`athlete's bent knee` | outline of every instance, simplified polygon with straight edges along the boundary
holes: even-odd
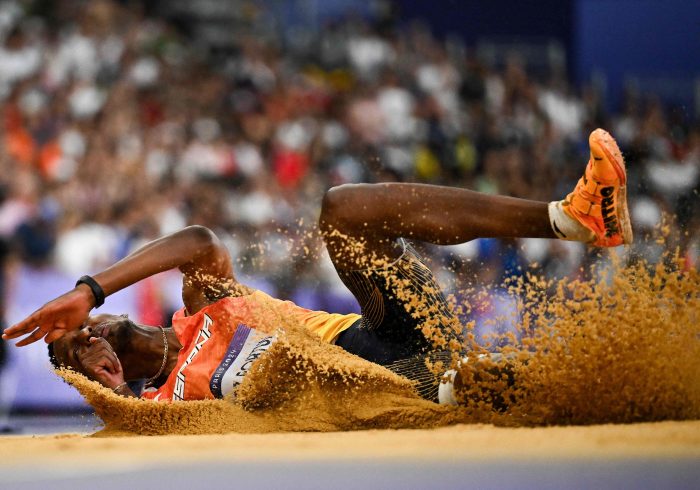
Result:
[[[362,224],[364,221],[361,209],[366,197],[371,190],[372,184],[344,184],[342,185],[333,187],[326,192],[323,198],[320,220],[320,227],[323,232],[328,232],[334,229],[342,231],[349,231],[354,229],[358,223]]]

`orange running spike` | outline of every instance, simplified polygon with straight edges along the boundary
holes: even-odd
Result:
[[[610,134],[602,129],[597,129],[589,135],[590,158],[583,177],[579,180],[573,192],[569,194],[561,205],[565,213],[593,232],[596,238],[590,244],[601,247],[610,247],[632,243],[633,237],[626,197],[626,172],[624,160],[616,142]]]

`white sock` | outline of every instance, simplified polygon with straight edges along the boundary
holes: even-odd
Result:
[[[548,210],[550,224],[556,236],[561,239],[565,240],[578,241],[586,243],[595,240],[595,235],[593,232],[577,221],[569,216],[562,208],[562,201],[554,201],[549,203]]]
[[[459,405],[455,395],[454,382],[457,372],[455,369],[450,369],[443,374],[443,381],[440,382],[438,389],[438,403],[448,405]],[[484,353],[477,356],[478,359],[483,359],[487,357],[496,358],[500,359],[501,354],[488,354]],[[465,356],[457,362],[457,369],[468,362],[469,357]]]
[[[454,405],[458,404],[455,396],[454,389],[454,381],[456,373],[456,370],[449,370],[443,375],[448,378],[448,381],[440,382],[438,389],[438,398],[439,404]]]

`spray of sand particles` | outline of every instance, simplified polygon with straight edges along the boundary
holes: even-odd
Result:
[[[697,269],[683,270],[684,263],[676,257],[667,257],[653,268],[642,262],[625,267],[615,263],[587,280],[553,282],[530,276],[511,282],[510,291],[519,299],[521,344],[503,349],[507,362],[497,366],[490,359],[480,360],[473,356],[461,365],[461,374],[468,387],[459,394],[474,419],[512,425],[620,423],[700,418],[700,280]]]
[[[279,340],[257,361],[233,399],[163,403],[122,397],[74,372],[62,370],[58,373],[81,392],[105,423],[102,435],[131,434],[198,434],[236,432],[329,431],[381,428],[429,428],[463,422],[480,422],[520,426],[693,419],[700,418],[700,340],[697,333],[700,316],[700,278],[697,270],[685,268],[683,262],[669,254],[655,266],[640,262],[626,267],[617,262],[605,270],[592,271],[590,280],[545,280],[529,274],[507,282],[508,291],[518,304],[519,338],[502,349],[501,356],[496,358],[474,341],[473,324],[451,326],[465,334],[463,343],[445,342],[444,329],[438,330],[437,314],[404,290],[404,285],[387,273],[387,279],[412,314],[422,320],[420,328],[441,350],[452,349],[452,367],[459,371],[456,396],[462,406],[449,408],[421,399],[410,381],[384,368],[347,353],[336,346],[325,344],[288,318],[282,318],[270,308],[265,314],[275,316]],[[439,363],[432,365],[436,384],[448,366]],[[457,310],[469,311],[470,305],[452,305]],[[368,258],[375,268],[377,258]]]

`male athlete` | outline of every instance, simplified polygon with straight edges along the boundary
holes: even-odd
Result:
[[[275,341],[275,332],[284,321],[295,321],[323,339],[367,360],[393,368],[409,359],[426,357],[455,345],[454,318],[430,271],[407,242],[407,238],[444,245],[461,243],[480,237],[533,237],[575,240],[606,248],[632,242],[632,233],[626,202],[626,174],[623,158],[612,136],[599,128],[589,135],[590,158],[583,177],[566,199],[549,203],[483,194],[464,189],[403,183],[345,185],[333,188],[324,196],[319,224],[329,252],[340,277],[361,305],[362,315],[342,315],[308,310],[243,286],[235,280],[230,254],[212,232],[196,225],[154,241],[95,276],[82,276],[74,289],[48,303],[3,333],[8,340],[29,334],[16,344],[22,346],[44,338],[56,364],[70,367],[120,394],[135,397],[126,381],[147,379],[147,388],[140,396],[156,400],[190,400],[222,397],[239,385],[252,362]],[[137,325],[124,316],[105,314],[89,316],[90,311],[103,303],[105,297],[147,277],[175,267],[183,273],[183,308],[174,314],[172,328]],[[437,387],[420,391],[427,398],[437,398]],[[416,305],[430,313],[418,319]],[[363,243],[361,254],[348,244]],[[427,331],[439,331],[437,338],[429,337]],[[419,380],[404,368],[399,372]]]

